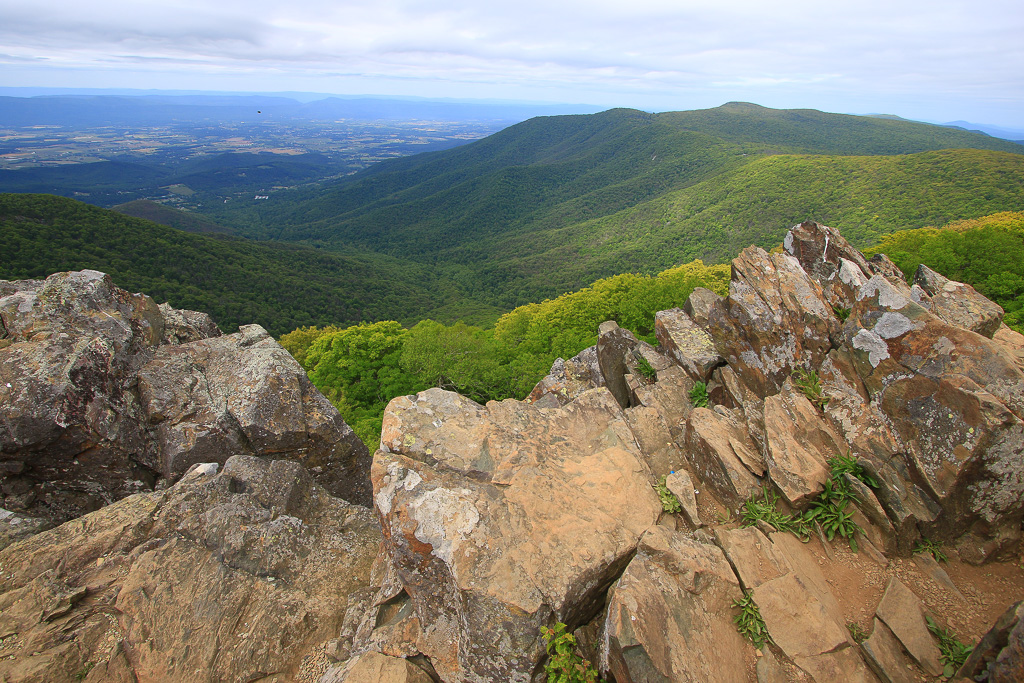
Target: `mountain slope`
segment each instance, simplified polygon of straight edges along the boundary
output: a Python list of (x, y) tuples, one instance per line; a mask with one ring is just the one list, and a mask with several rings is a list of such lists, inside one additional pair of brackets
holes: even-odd
[(189, 308), (209, 312), (226, 331), (240, 324), (259, 323), (276, 336), (301, 326), (393, 318), (412, 322), (445, 305), (451, 316), (490, 319), (498, 312), (489, 307), (471, 305), (455, 285), (423, 267), (375, 255), (343, 255), (295, 245), (258, 243), (189, 233), (76, 201), (49, 195), (0, 194), (0, 241), (4, 246), (4, 257), (0, 262), (0, 279), (38, 278), (57, 271), (90, 268), (110, 273), (118, 285), (134, 291), (144, 291), (179, 308)]

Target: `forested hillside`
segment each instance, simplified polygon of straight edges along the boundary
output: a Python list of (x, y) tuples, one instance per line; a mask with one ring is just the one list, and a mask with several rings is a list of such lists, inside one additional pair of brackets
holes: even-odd
[(188, 233), (76, 201), (49, 195), (0, 194), (0, 279), (40, 278), (57, 271), (91, 268), (112, 274), (116, 284), (132, 291), (144, 291), (160, 301), (169, 301), (173, 306), (210, 312), (224, 330), (233, 331), (239, 324), (260, 323), (276, 336), (307, 325), (350, 324), (368, 320), (397, 319), (410, 323), (428, 315), (441, 319), (494, 320), (498, 309), (472, 303), (455, 286), (419, 264), (401, 263), (382, 255), (349, 255), (286, 244), (260, 243)]
[(650, 273), (696, 258), (712, 261), (724, 259), (746, 244), (775, 244), (787, 226), (811, 216), (840, 227), (859, 247), (869, 244), (881, 234), (1016, 208), (1024, 202), (1024, 146), (966, 131), (900, 120), (831, 114), (810, 110), (776, 110), (734, 102), (715, 109), (657, 114), (621, 109), (591, 115), (536, 118), (456, 149), (386, 161), (345, 179), (314, 188), (280, 193), (257, 205), (209, 207), (210, 215), (250, 237), (317, 244), (328, 250), (363, 249), (430, 266), (460, 283), (471, 296), (505, 309), (580, 287), (599, 278), (626, 271)]

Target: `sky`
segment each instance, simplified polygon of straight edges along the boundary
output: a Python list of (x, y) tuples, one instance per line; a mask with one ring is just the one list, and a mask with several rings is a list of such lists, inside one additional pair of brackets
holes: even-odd
[(1024, 2), (1020, 0), (859, 0), (851, 3), (822, 0), (515, 0), (359, 0), (159, 0), (0, 0), (0, 87), (90, 87), (269, 92), (284, 91), (518, 100), (634, 107), (650, 111), (697, 109), (740, 100), (778, 108), (811, 108), (844, 113), (882, 113), (929, 121), (963, 120), (1024, 129)]

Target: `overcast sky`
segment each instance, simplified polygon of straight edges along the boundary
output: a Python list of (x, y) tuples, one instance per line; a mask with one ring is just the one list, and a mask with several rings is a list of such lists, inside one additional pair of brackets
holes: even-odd
[(494, 3), (483, 0), (204, 0), (0, 0), (0, 86), (132, 88), (313, 92), (514, 99), (634, 107), (651, 111), (704, 108), (739, 99), (777, 108), (806, 107), (844, 113), (886, 113), (933, 121), (967, 120), (1024, 129), (1024, 0), (861, 0), (853, 3), (824, 0), (520, 0)]

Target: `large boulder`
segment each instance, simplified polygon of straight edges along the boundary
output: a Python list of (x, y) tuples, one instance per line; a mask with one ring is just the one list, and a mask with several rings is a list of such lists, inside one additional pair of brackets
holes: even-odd
[(258, 326), (248, 326), (236, 335), (222, 336), (208, 315), (156, 305), (151, 298), (116, 288), (109, 277), (94, 270), (51, 275), (44, 281), (0, 282), (0, 364), (4, 368), (0, 389), (0, 508), (59, 523), (136, 492), (151, 490), (161, 481), (172, 482), (196, 461), (225, 461), (231, 454), (251, 454), (305, 461), (332, 491), (369, 506), (369, 454), (333, 408), (310, 384), (300, 366)]
[(428, 656), (443, 681), (529, 681), (545, 653), (538, 628), (557, 619), (573, 628), (591, 620), (602, 609), (604, 593), (630, 560), (644, 531), (656, 521), (662, 508), (650, 484), (650, 474), (614, 397), (603, 387), (586, 392), (562, 408), (548, 409), (508, 400), (481, 405), (439, 388), (392, 400), (385, 413), (381, 444), (373, 465), (374, 502), (381, 521), (387, 551), (418, 621), (418, 650)]
[(651, 529), (642, 538), (636, 555), (609, 594), (602, 658), (618, 683), (638, 683), (646, 681), (692, 681), (732, 683), (748, 680), (747, 665), (741, 653), (751, 651), (733, 624), (733, 602), (742, 596), (736, 575), (719, 546), (698, 542), (660, 526)]
[(979, 562), (1009, 550), (1018, 542), (1024, 510), (1024, 407), (1024, 375), (998, 343), (979, 334), (947, 324), (910, 299), (903, 290), (876, 275), (865, 284), (842, 332), (854, 366), (872, 401), (884, 415), (914, 475), (941, 506), (942, 514), (924, 529), (929, 537), (957, 542), (963, 558)]
[(349, 594), (366, 585), (381, 536), (371, 511), (327, 494), (298, 463), (236, 456), (217, 474), (217, 464), (199, 465), (168, 490), (134, 495), (95, 512), (13, 544), (0, 553), (0, 635), (5, 641), (5, 656), (0, 662), (0, 680), (93, 681), (291, 681), (310, 668), (323, 644), (337, 635)]
[(991, 339), (1002, 324), (1004, 312), (1002, 308), (977, 292), (972, 286), (950, 280), (921, 263), (914, 277), (914, 284), (920, 287), (927, 295), (920, 297), (920, 303), (938, 317), (949, 324), (976, 332)]
[(760, 398), (776, 393), (796, 368), (814, 369), (819, 367), (832, 347), (832, 338), (837, 335), (840, 325), (819, 284), (802, 269), (798, 260), (787, 254), (769, 254), (757, 247), (749, 247), (733, 260), (729, 296), (715, 305), (710, 312), (708, 330), (719, 354), (730, 366), (744, 385)]
[(222, 462), (231, 454), (263, 455), (301, 461), (332, 494), (360, 504), (370, 506), (369, 457), (366, 449), (327, 399), (314, 387), (298, 363), (258, 325), (243, 326), (238, 333), (184, 344), (160, 346), (151, 361), (138, 371), (138, 393), (147, 425), (157, 441), (150, 452), (160, 459), (149, 464), (167, 478), (174, 480), (196, 462)]

